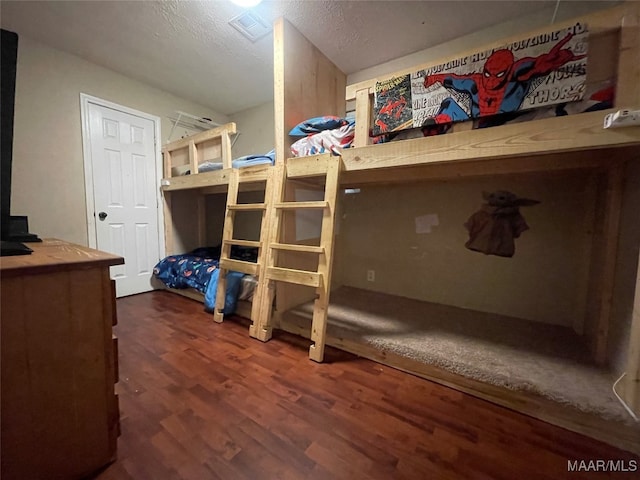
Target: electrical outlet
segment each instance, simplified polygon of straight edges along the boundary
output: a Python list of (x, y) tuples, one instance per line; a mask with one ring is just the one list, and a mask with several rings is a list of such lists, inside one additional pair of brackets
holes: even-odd
[(370, 282), (374, 282), (375, 280), (375, 271), (373, 270), (367, 270), (367, 281)]

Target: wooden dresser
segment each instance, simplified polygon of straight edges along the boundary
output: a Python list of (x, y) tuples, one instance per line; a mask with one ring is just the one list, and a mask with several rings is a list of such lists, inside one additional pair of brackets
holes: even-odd
[(48, 239), (41, 243), (30, 243), (31, 255), (0, 258), (1, 332), (1, 474), (2, 480), (70, 479), (83, 478), (115, 459), (119, 424), (119, 410), (113, 386), (117, 380), (117, 344), (111, 328), (116, 324), (115, 289), (109, 276), (109, 266), (125, 263), (121, 257), (54, 239)]

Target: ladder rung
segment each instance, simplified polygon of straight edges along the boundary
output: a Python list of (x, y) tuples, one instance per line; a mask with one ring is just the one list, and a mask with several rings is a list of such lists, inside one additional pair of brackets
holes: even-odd
[(229, 240), (224, 240), (223, 243), (225, 245), (232, 245), (250, 247), (260, 248), (261, 246), (261, 242), (259, 241), (240, 240), (238, 239), (233, 239)]
[(328, 208), (329, 203), (325, 201), (309, 201), (307, 202), (290, 202), (276, 203), (274, 206), (279, 209), (321, 209)]
[(322, 277), (320, 273), (277, 267), (269, 267), (267, 270), (267, 278), (273, 280), (315, 287), (321, 286), (322, 282)]
[(297, 251), (301, 252), (320, 253), (324, 253), (324, 247), (304, 245), (292, 244), (274, 243), (270, 244), (271, 248), (280, 250)]
[(259, 264), (251, 262), (247, 262), (239, 260), (231, 259), (224, 259), (220, 258), (220, 267), (221, 269), (237, 271), (248, 274), (259, 275)]
[(252, 210), (254, 211), (259, 210), (263, 210), (267, 207), (265, 203), (257, 203), (255, 204), (230, 204), (226, 207), (230, 210)]

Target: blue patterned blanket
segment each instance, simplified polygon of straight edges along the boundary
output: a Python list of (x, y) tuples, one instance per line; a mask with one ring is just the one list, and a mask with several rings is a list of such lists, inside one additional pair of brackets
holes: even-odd
[[(154, 268), (154, 275), (168, 287), (178, 289), (193, 288), (205, 294), (205, 309), (210, 312), (214, 311), (219, 271), (219, 260), (192, 254), (166, 256)], [(240, 272), (228, 271), (226, 277), (226, 290), (224, 314), (232, 314), (235, 310), (240, 287), (240, 282), (244, 274)]]

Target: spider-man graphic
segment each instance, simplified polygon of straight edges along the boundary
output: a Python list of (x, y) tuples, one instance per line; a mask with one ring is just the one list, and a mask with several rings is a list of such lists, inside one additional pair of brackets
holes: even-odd
[[(389, 99), (385, 105), (379, 111), (378, 115), (383, 117), (386, 116), (391, 117), (393, 116), (396, 120), (400, 118), (405, 107), (407, 103), (404, 96), (400, 96), (400, 100), (394, 101), (393, 99)], [(386, 132), (388, 129), (388, 125), (379, 118), (377, 118), (374, 125), (378, 126), (381, 132)]]
[[(562, 47), (574, 36), (570, 32), (548, 52), (535, 57), (528, 57), (516, 60), (509, 49), (495, 50), (484, 63), (483, 71), (463, 75), (451, 74), (436, 74), (427, 76), (424, 81), (425, 89), (439, 82), (445, 88), (468, 94), (471, 100), (471, 116), (473, 118), (518, 111), (528, 91), (532, 80), (538, 77), (545, 76), (569, 62), (584, 58), (587, 55), (575, 55), (570, 49)], [(438, 112), (433, 118), (427, 119), (426, 124), (443, 123), (466, 120), (470, 118), (454, 99), (450, 97), (442, 101)]]

